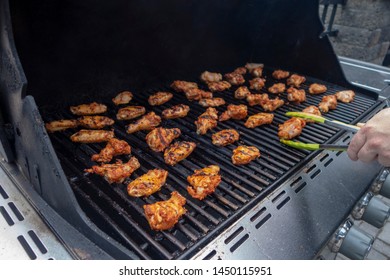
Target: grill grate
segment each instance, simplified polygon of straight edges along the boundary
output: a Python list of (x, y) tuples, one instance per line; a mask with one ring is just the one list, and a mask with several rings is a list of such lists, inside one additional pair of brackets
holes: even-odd
[[(147, 104), (147, 96), (158, 91), (171, 91), (167, 86), (150, 90), (135, 96), (131, 104), (145, 106), (148, 112), (152, 110), (161, 115), (162, 110), (179, 103), (190, 105), (191, 109), (187, 117), (182, 119), (163, 120), (162, 126), (170, 128), (177, 127), (183, 132), (179, 139), (197, 142), (197, 148), (187, 159), (172, 167), (165, 164), (162, 154), (151, 151), (144, 140), (147, 132), (139, 132), (130, 135), (125, 132), (127, 122), (117, 121), (114, 126), (116, 137), (127, 140), (132, 148), (132, 155), (136, 156), (142, 165), (126, 182), (110, 186), (100, 176), (83, 173), (84, 169), (95, 164), (89, 158), (103, 148), (105, 144), (74, 144), (68, 138), (74, 131), (70, 130), (49, 135), (53, 144), (69, 182), (81, 207), (95, 224), (105, 232), (124, 246), (130, 249), (143, 259), (161, 259), (188, 258), (205, 245), (222, 230), (231, 224), (278, 186), (282, 181), (314, 156), (315, 152), (295, 150), (281, 145), (277, 136), (278, 125), (289, 118), (283, 114), (287, 111), (299, 111), (309, 105), (318, 105), (323, 95), (315, 96), (307, 95), (307, 101), (302, 104), (288, 104), (276, 110), (273, 124), (252, 129), (247, 129), (242, 121), (231, 120), (224, 122), (219, 122), (217, 128), (202, 136), (196, 135), (194, 121), (206, 110), (195, 102), (189, 102), (184, 95), (176, 93), (171, 101), (161, 106), (152, 107)], [(174, 189), (187, 198), (187, 213), (171, 231), (155, 232), (150, 229), (144, 215), (142, 205), (167, 199)], [(222, 181), (215, 193), (200, 201), (191, 198), (186, 191), (187, 182), (185, 178), (195, 170), (212, 164), (221, 166)], [(132, 198), (127, 195), (126, 183), (153, 168), (163, 168), (169, 171), (167, 182), (163, 189), (147, 198)], [(325, 115), (330, 118), (348, 123), (355, 123), (376, 105), (376, 101), (358, 93), (352, 104), (339, 104), (337, 109)], [(298, 140), (305, 142), (330, 143), (340, 135), (339, 130), (328, 125), (308, 124)], [(262, 157), (245, 166), (234, 166), (231, 162), (232, 151), (240, 144), (253, 145), (260, 149)], [(211, 142), (211, 134), (225, 128), (234, 128), (240, 132), (240, 142), (224, 147), (214, 147)], [(58, 119), (74, 118), (66, 108), (60, 112), (53, 113), (48, 110), (43, 112), (43, 118), (47, 121)], [(246, 101), (234, 99), (233, 95), (236, 87), (214, 96), (225, 98), (227, 104), (246, 104)], [(326, 95), (344, 89), (312, 78), (308, 78), (302, 87), (307, 91), (309, 85), (314, 82), (325, 84), (328, 88)], [(111, 96), (104, 101), (109, 108), (107, 115), (115, 119), (117, 108), (111, 104)], [(248, 115), (263, 111), (260, 106), (248, 107)], [(275, 83), (268, 74), (267, 87)], [(226, 106), (216, 107), (220, 114), (225, 110)]]

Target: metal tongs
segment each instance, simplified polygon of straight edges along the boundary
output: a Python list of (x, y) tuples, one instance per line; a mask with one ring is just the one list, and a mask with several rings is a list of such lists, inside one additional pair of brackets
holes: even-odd
[[(286, 112), (286, 116), (294, 117), (298, 117), (306, 120), (310, 120), (319, 123), (327, 124), (331, 126), (353, 132), (357, 132), (360, 128), (360, 127), (353, 125), (347, 124), (339, 121), (333, 120), (328, 119), (324, 117), (302, 112)], [(295, 141), (280, 139), (280, 142), (288, 146), (299, 149), (312, 150), (310, 151), (322, 149), (337, 151), (344, 151), (348, 149), (348, 145), (326, 144), (308, 143), (304, 143)]]

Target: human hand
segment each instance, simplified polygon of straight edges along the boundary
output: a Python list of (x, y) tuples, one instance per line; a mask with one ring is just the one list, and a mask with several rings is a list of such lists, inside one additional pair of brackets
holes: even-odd
[(377, 159), (379, 163), (385, 166), (390, 166), (390, 107), (379, 112), (373, 117), (355, 134), (350, 143), (347, 152), (349, 157), (354, 161), (359, 160), (363, 162), (369, 162)]

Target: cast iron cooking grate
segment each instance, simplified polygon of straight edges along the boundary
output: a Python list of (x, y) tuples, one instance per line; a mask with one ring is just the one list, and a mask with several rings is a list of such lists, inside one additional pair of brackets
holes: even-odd
[[(189, 105), (191, 109), (186, 119), (163, 120), (162, 126), (170, 128), (177, 127), (183, 132), (178, 140), (194, 141), (197, 145), (195, 151), (185, 160), (172, 167), (165, 164), (162, 153), (156, 153), (150, 150), (145, 141), (146, 131), (128, 135), (125, 131), (125, 125), (129, 122), (117, 121), (113, 127), (117, 138), (126, 140), (132, 146), (132, 155), (137, 157), (141, 165), (128, 180), (121, 184), (109, 185), (101, 176), (86, 174), (82, 170), (96, 164), (90, 160), (91, 155), (99, 152), (106, 144), (78, 144), (71, 142), (69, 136), (77, 130), (71, 130), (49, 134), (65, 173), (80, 205), (87, 215), (97, 226), (122, 245), (136, 253), (141, 259), (184, 259), (189, 258), (260, 201), (284, 180), (309, 161), (317, 153), (292, 149), (280, 144), (277, 135), (278, 125), (288, 119), (284, 114), (288, 111), (300, 111), (308, 105), (317, 105), (324, 94), (316, 96), (307, 95), (307, 101), (302, 104), (287, 104), (275, 111), (275, 118), (273, 124), (250, 129), (245, 128), (244, 121), (231, 120), (224, 122), (219, 122), (217, 128), (202, 136), (196, 134), (194, 121), (206, 110), (195, 102), (188, 101), (183, 93), (174, 93), (174, 98), (164, 105), (152, 107), (147, 102), (148, 96), (158, 91), (173, 91), (167, 85), (160, 88), (154, 88), (141, 93), (136, 93), (130, 104), (146, 106), (147, 112), (152, 110), (160, 116), (163, 109), (182, 103)], [(167, 199), (175, 189), (187, 199), (187, 212), (173, 228), (167, 231), (157, 232), (151, 230), (144, 216), (142, 205)], [(200, 201), (192, 198), (186, 191), (187, 183), (186, 178), (196, 170), (212, 164), (221, 166), (222, 181), (215, 193)], [(132, 198), (127, 195), (126, 186), (128, 182), (153, 168), (165, 168), (169, 173), (166, 184), (160, 191), (146, 198)], [(326, 116), (333, 119), (348, 123), (356, 123), (378, 103), (373, 99), (358, 93), (352, 104), (339, 104), (336, 110), (329, 112)], [(326, 125), (308, 124), (298, 140), (305, 142), (328, 143), (333, 141), (342, 133), (337, 129)], [(245, 166), (234, 166), (231, 162), (232, 151), (240, 144), (257, 146), (261, 152), (261, 157)], [(211, 144), (211, 134), (225, 128), (233, 128), (240, 132), (240, 142), (225, 147), (216, 147)], [(214, 95), (225, 98), (226, 106), (217, 107), (219, 113), (223, 112), (228, 104), (246, 104), (246, 100), (238, 100), (233, 97), (236, 86), (228, 90)], [(62, 111), (53, 113), (48, 110), (41, 112), (45, 121), (74, 118), (65, 107)], [(92, 96), (90, 101), (104, 102), (109, 108), (106, 115), (114, 119), (118, 108), (112, 104), (111, 99), (118, 92), (114, 92), (104, 100), (95, 100)], [(328, 89), (327, 95), (345, 88), (307, 77), (307, 81), (302, 87), (307, 91), (309, 85), (314, 82), (325, 83)], [(268, 79), (264, 90), (275, 82), (272, 78), (270, 69), (263, 74)], [(263, 111), (260, 106), (249, 107), (248, 115)], [(281, 97), (286, 100), (285, 93)], [(122, 157), (124, 161), (128, 158)]]

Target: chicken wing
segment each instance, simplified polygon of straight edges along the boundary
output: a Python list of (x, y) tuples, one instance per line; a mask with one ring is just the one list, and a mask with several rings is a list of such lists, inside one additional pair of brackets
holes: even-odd
[(161, 152), (170, 145), (173, 140), (177, 138), (181, 135), (181, 130), (178, 128), (173, 128), (171, 129), (159, 127), (154, 129), (146, 135), (146, 141), (148, 145), (153, 151), (157, 152)]
[(245, 79), (244, 79), (243, 75), (240, 74), (235, 72), (231, 72), (233, 73), (228, 73), (224, 75), (224, 78), (232, 85), (241, 85), (245, 83)]
[(113, 131), (101, 130), (81, 130), (70, 136), (71, 141), (81, 143), (93, 143), (106, 142), (110, 140), (110, 139), (114, 137), (114, 133)]
[(93, 115), (105, 113), (107, 110), (107, 106), (103, 104), (98, 104), (100, 103), (92, 102), (94, 103), (87, 104), (83, 104), (76, 106), (71, 106), (70, 108), (70, 112), (71, 110), (72, 114), (81, 116), (84, 115)]
[(294, 117), (290, 119), (289, 119), (282, 124), (279, 125), (278, 136), (282, 139), (286, 139), (288, 140), (298, 136), (302, 133), (302, 129), (304, 128), (306, 124), (305, 120), (304, 120), (300, 118)]
[(85, 169), (84, 171), (90, 173), (94, 173), (98, 175), (103, 176), (106, 181), (111, 184), (114, 183), (121, 183), (133, 173), (137, 169), (140, 167), (140, 164), (136, 157), (131, 157), (127, 163), (123, 163), (119, 160), (113, 164), (105, 164), (93, 166), (89, 169)]
[[(318, 107), (312, 105), (310, 106), (309, 106), (303, 109), (302, 112), (315, 115), (317, 116), (321, 116), (321, 112), (318, 108)], [(307, 122), (309, 121), (307, 120), (306, 120)]]
[(238, 74), (245, 75), (247, 73), (247, 69), (244, 67), (240, 67), (236, 68), (233, 72)]
[(233, 151), (232, 157), (231, 157), (233, 165), (243, 165), (247, 164), (256, 159), (260, 157), (260, 153), (259, 149), (253, 146), (248, 146), (242, 145), (244, 146), (239, 146), (235, 149)]
[(248, 117), (244, 125), (248, 128), (253, 128), (266, 124), (271, 124), (273, 120), (274, 116), (274, 114), (268, 113), (258, 113)]
[(337, 100), (336, 95), (327, 95), (329, 96), (324, 96), (318, 106), (320, 110), (322, 113), (326, 113), (330, 110), (332, 110), (336, 109), (337, 105)]
[(116, 105), (120, 105), (127, 104), (132, 100), (133, 96), (133, 94), (129, 91), (124, 91), (122, 92), (121, 92), (112, 99), (112, 102)]
[(247, 106), (242, 104), (241, 105), (237, 105), (231, 104), (227, 106), (227, 110), (220, 115), (219, 120), (220, 121), (225, 121), (231, 119), (240, 120), (246, 118), (247, 114)]
[(131, 148), (129, 144), (126, 141), (117, 139), (115, 138), (111, 138), (108, 142), (105, 148), (102, 149), (99, 154), (96, 154), (92, 155), (91, 160), (94, 161), (102, 163), (107, 163), (111, 161), (114, 156), (123, 155), (127, 155), (131, 153)]
[(221, 81), (217, 82), (210, 82), (207, 84), (210, 91), (214, 92), (219, 91), (223, 91), (228, 89), (232, 86), (231, 85), (229, 82), (225, 81)]
[(111, 118), (104, 116), (84, 116), (78, 119), (78, 121), (80, 126), (91, 129), (101, 129), (105, 127), (106, 126), (110, 126), (114, 124), (114, 120), (111, 119)]
[(349, 103), (353, 101), (355, 96), (355, 92), (351, 90), (344, 90), (342, 91), (336, 92), (336, 94), (335, 94), (338, 101), (345, 103)]
[(187, 188), (188, 193), (194, 198), (202, 200), (208, 195), (214, 193), (215, 189), (219, 185), (221, 181), (221, 177), (219, 174), (220, 168), (216, 165), (211, 165), (201, 169), (195, 170), (193, 175), (187, 177), (187, 180), (190, 185)]
[(214, 107), (221, 106), (225, 104), (225, 100), (223, 98), (217, 97), (216, 98), (204, 99), (199, 100), (199, 104), (204, 107)]
[(119, 109), (116, 116), (118, 120), (130, 120), (138, 117), (143, 115), (146, 112), (145, 107), (141, 106), (129, 106)]
[(288, 78), (290, 74), (288, 71), (281, 70), (279, 69), (280, 70), (275, 70), (272, 74), (272, 76), (273, 78), (278, 80)]
[(269, 98), (268, 94), (248, 94), (246, 98), (247, 103), (248, 101), (249, 106), (261, 105), (261, 104), (269, 99)]
[(203, 82), (207, 83), (212, 82), (218, 82), (222, 80), (222, 74), (218, 73), (211, 72), (207, 71), (205, 71), (201, 74), (200, 78)]
[(255, 90), (260, 91), (265, 85), (266, 80), (263, 78), (255, 78), (251, 80), (249, 80), (250, 88), (251, 89)]
[(260, 77), (262, 76), (263, 68), (264, 67), (257, 67), (255, 68), (254, 68), (249, 71), (252, 76), (255, 77)]
[(225, 129), (213, 134), (212, 137), (212, 143), (217, 146), (226, 146), (235, 142), (239, 140), (240, 135), (239, 134), (236, 130), (232, 129)]
[(195, 122), (195, 124), (197, 128), (196, 133), (202, 135), (206, 134), (208, 130), (215, 128), (217, 126), (218, 114), (217, 110), (214, 108), (208, 108), (205, 112), (201, 114)]
[(71, 128), (76, 128), (79, 124), (77, 120), (55, 120), (57, 121), (52, 121), (48, 123), (45, 124), (46, 130), (50, 133), (58, 131), (62, 131)]
[(196, 88), (192, 88), (185, 92), (185, 94), (186, 96), (189, 101), (197, 100), (197, 101), (202, 99), (213, 98), (213, 93), (208, 91), (206, 91)]
[(275, 84), (268, 88), (268, 92), (275, 94), (283, 93), (286, 89), (286, 87), (284, 83), (275, 83)]
[(161, 117), (157, 115), (153, 112), (150, 112), (134, 122), (134, 123), (128, 125), (127, 129), (127, 133), (131, 134), (132, 133), (142, 130), (151, 130), (156, 127), (160, 125), (161, 121)]
[(290, 87), (287, 91), (287, 99), (292, 102), (295, 102), (300, 103), (306, 101), (306, 94), (304, 89), (297, 89), (293, 87)]
[(190, 89), (194, 88), (198, 88), (198, 87), (197, 83), (193, 82), (182, 81), (180, 80), (175, 80), (170, 86), (177, 92), (185, 92), (189, 90)]
[(177, 192), (175, 191), (171, 193), (171, 198), (165, 201), (160, 201), (153, 204), (148, 204), (143, 206), (146, 218), (151, 228), (156, 231), (167, 230), (173, 227), (177, 223), (181, 216), (186, 213), (186, 209), (183, 207), (186, 203), (186, 199)]
[(172, 166), (183, 160), (189, 156), (193, 151), (196, 147), (196, 145), (194, 142), (180, 141), (181, 142), (176, 142), (172, 144), (167, 148), (165, 149), (164, 153), (164, 157), (165, 163)]
[(264, 111), (270, 111), (270, 112), (274, 111), (280, 107), (284, 105), (284, 100), (282, 100), (277, 97), (278, 98), (272, 99), (267, 99), (265, 100), (260, 104)]
[(245, 66), (245, 68), (249, 71), (250, 71), (256, 68), (264, 68), (264, 64), (260, 63), (247, 63)]
[(173, 106), (162, 111), (162, 117), (165, 119), (171, 119), (186, 117), (190, 109), (190, 107), (186, 105), (182, 104), (178, 104), (178, 105)]
[(327, 91), (327, 87), (324, 85), (316, 83), (314, 83), (309, 86), (309, 93), (313, 95), (318, 94), (325, 93)]
[(303, 76), (298, 75), (296, 74), (292, 74), (287, 80), (287, 85), (294, 86), (298, 88), (300, 87), (300, 85), (306, 81), (306, 78)]
[(168, 92), (158, 92), (154, 94), (148, 97), (148, 103), (153, 106), (156, 106), (161, 105), (167, 102), (171, 99), (172, 99), (173, 95), (172, 93)]
[(165, 183), (168, 175), (168, 171), (161, 169), (155, 169), (147, 171), (148, 172), (137, 178), (131, 182), (127, 186), (127, 191), (129, 196), (136, 197), (148, 196), (160, 190)]
[(249, 90), (246, 86), (240, 86), (240, 88), (239, 86), (235, 92), (234, 97), (237, 99), (243, 99), (247, 98), (247, 96), (251, 94)]

